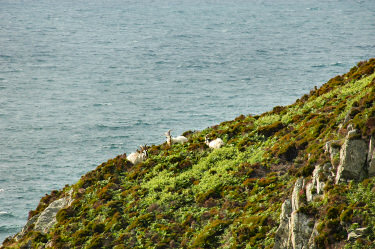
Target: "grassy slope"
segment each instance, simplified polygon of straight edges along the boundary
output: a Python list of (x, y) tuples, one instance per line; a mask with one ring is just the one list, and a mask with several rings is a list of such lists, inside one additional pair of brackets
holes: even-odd
[[(354, 125), (361, 130), (363, 138), (368, 138), (374, 131), (368, 127), (368, 119), (375, 116), (375, 72), (375, 58), (366, 62), (360, 63), (346, 74), (332, 79), (320, 88), (312, 91), (290, 106), (276, 107), (271, 111), (258, 116), (242, 116), (198, 132), (185, 132), (190, 141), (183, 145), (174, 145), (169, 149), (166, 144), (152, 146), (149, 150), (150, 157), (146, 162), (134, 167), (121, 156), (112, 159), (83, 176), (74, 186), (67, 186), (61, 191), (54, 191), (42, 199), (37, 209), (30, 212), (30, 217), (42, 211), (49, 203), (74, 189), (74, 202), (69, 208), (59, 211), (57, 217), (58, 223), (47, 236), (31, 230), (18, 244), (11, 240), (5, 242), (5, 247), (19, 247), (31, 239), (34, 247), (42, 246), (51, 239), (55, 248), (268, 248), (273, 248), (274, 235), (279, 223), (280, 208), (283, 201), (290, 196), (295, 179), (299, 176), (309, 177), (316, 165), (328, 161), (328, 156), (323, 153), (323, 146), (326, 141), (344, 138), (346, 123), (342, 124), (347, 114), (352, 116)], [(348, 185), (331, 185), (325, 198), (309, 204), (305, 210), (321, 219), (317, 241), (322, 248), (328, 245), (340, 245), (346, 238), (346, 231), (359, 226), (367, 226), (375, 230), (375, 193), (371, 190), (375, 185), (375, 179), (367, 179), (361, 183), (352, 183)], [(212, 151), (203, 143), (206, 134), (224, 139), (226, 147)], [(347, 248), (364, 248), (375, 239), (371, 232), (367, 237), (347, 244)]]

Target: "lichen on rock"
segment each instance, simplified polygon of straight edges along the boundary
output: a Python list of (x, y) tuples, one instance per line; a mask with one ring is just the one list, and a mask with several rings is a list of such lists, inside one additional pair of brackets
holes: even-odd
[(16, 241), (20, 240), (30, 229), (43, 233), (47, 233), (57, 222), (56, 217), (57, 212), (63, 208), (70, 206), (73, 200), (72, 196), (73, 190), (72, 188), (66, 197), (65, 196), (50, 203), (47, 208), (46, 208), (40, 213), (31, 217), (23, 228), (20, 233), (19, 233), (14, 237)]
[(68, 206), (69, 202), (71, 202), (70, 196), (69, 196), (53, 201), (38, 217), (38, 218), (35, 223), (34, 230), (39, 231), (43, 233), (47, 233), (56, 223), (56, 215), (58, 211), (67, 206)]
[(302, 204), (301, 201), (300, 196), (304, 189), (304, 178), (300, 176), (295, 183), (292, 195), (290, 199), (285, 200), (282, 206), (282, 210), (280, 216), (280, 224), (276, 232), (275, 236), (275, 240), (274, 249), (309, 249), (309, 241), (312, 235), (314, 225), (315, 221), (313, 217), (308, 217), (310, 216), (298, 211)]
[(337, 183), (343, 180), (359, 180), (363, 179), (366, 175), (365, 166), (367, 154), (367, 149), (368, 149), (367, 145), (365, 141), (353, 135), (358, 133), (354, 130), (349, 132), (342, 147), (340, 151), (340, 163), (338, 167), (335, 182)]

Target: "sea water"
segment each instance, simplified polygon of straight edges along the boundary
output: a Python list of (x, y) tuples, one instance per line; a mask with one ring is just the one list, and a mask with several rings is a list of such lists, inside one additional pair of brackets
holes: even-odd
[(158, 144), (164, 141), (163, 133), (170, 128), (174, 136), (188, 130), (199, 130), (243, 114), (256, 114), (269, 110), (274, 106), (290, 104), (314, 87), (322, 84), (336, 75), (347, 72), (357, 62), (375, 56), (375, 1), (333, 0), (328, 1), (272, 0), (106, 0), (0, 0), (0, 241), (19, 231), (26, 222), (28, 211), (35, 209), (40, 198), (54, 189), (60, 189), (66, 184), (73, 184), (84, 174), (108, 159), (120, 154), (133, 152), (141, 144)]

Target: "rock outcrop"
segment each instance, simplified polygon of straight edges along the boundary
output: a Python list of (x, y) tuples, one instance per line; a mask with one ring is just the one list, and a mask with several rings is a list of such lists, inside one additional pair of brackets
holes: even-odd
[(368, 148), (366, 142), (360, 138), (356, 137), (357, 131), (355, 130), (349, 131), (344, 143), (340, 151), (340, 163), (338, 167), (335, 182), (337, 183), (343, 180), (359, 180), (363, 179), (366, 175), (366, 164), (367, 150)]
[(275, 244), (274, 249), (277, 249), (288, 248), (289, 242), (289, 224), (290, 218), (292, 211), (292, 207), (290, 199), (286, 199), (282, 205), (280, 217), (280, 224), (276, 232), (275, 239)]
[(27, 232), (30, 229), (31, 225), (35, 224), (35, 223), (37, 220), (39, 216), (40, 215), (36, 215), (32, 217), (27, 221), (27, 222), (25, 226), (22, 228), (21, 232), (20, 232), (15, 236), (15, 240), (17, 241), (21, 239)]
[(368, 153), (367, 159), (368, 169), (368, 176), (370, 177), (375, 176), (375, 138), (373, 137), (370, 138)]
[(57, 212), (63, 208), (70, 206), (73, 201), (72, 196), (72, 190), (71, 190), (68, 195), (64, 197), (54, 201), (49, 204), (47, 208), (40, 213), (30, 218), (25, 225), (20, 233), (15, 236), (15, 239), (18, 240), (24, 236), (31, 227), (33, 224), (33, 230), (38, 231), (44, 233), (48, 233), (48, 232), (56, 223), (57, 222), (56, 217)]
[(361, 227), (363, 228), (358, 228), (348, 234), (348, 239), (347, 237), (348, 242), (350, 240), (354, 240), (363, 236), (369, 231), (368, 227)]
[[(315, 243), (315, 237), (318, 236), (317, 223), (313, 218), (299, 211), (300, 207), (304, 205), (303, 200), (308, 203), (314, 201), (317, 196), (323, 197), (325, 187), (328, 181), (337, 183), (347, 180), (361, 180), (368, 175), (375, 176), (375, 139), (371, 137), (369, 144), (358, 135), (358, 131), (354, 129), (349, 124), (348, 133), (344, 140), (342, 145), (340, 140), (328, 141), (325, 146), (325, 152), (329, 154), (330, 161), (322, 165), (316, 165), (311, 177), (311, 181), (306, 182), (303, 177), (298, 178), (295, 184), (291, 198), (284, 201), (280, 216), (280, 224), (276, 232), (275, 239), (274, 249), (311, 249), (316, 248)], [(348, 234), (348, 241), (362, 236), (364, 229), (359, 229)], [(304, 193), (306, 194), (306, 200), (301, 199)]]
[(59, 210), (67, 206), (71, 203), (71, 199), (70, 196), (68, 196), (57, 200), (53, 201), (39, 216), (35, 223), (34, 230), (39, 231), (43, 233), (47, 233), (53, 226), (56, 222), (56, 215)]
[[(325, 152), (329, 154), (330, 161), (322, 165), (316, 165), (312, 175), (311, 181), (306, 182), (303, 177), (298, 178), (294, 186), (293, 192), (290, 199), (288, 199), (283, 203), (280, 218), (280, 224), (276, 232), (275, 239), (274, 249), (311, 249), (316, 248), (315, 243), (315, 237), (318, 236), (317, 223), (314, 218), (299, 211), (304, 201), (308, 202), (312, 202), (316, 197), (324, 195), (324, 188), (328, 182), (334, 182), (338, 183), (347, 180), (361, 180), (367, 175), (375, 175), (375, 152), (374, 139), (371, 137), (369, 145), (357, 135), (357, 131), (349, 127), (348, 135), (346, 136), (342, 146), (340, 146), (341, 141), (337, 140), (327, 142), (325, 146)], [(363, 230), (359, 231), (355, 231), (349, 234), (348, 240), (360, 237)], [(306, 195), (306, 200), (302, 200), (304, 192)]]
[(290, 222), (289, 229), (291, 246), (287, 247), (289, 248), (298, 249), (310, 249), (310, 247), (308, 243), (309, 242), (314, 224), (314, 219), (309, 217), (305, 214), (301, 213), (296, 210), (292, 212)]
[[(363, 139), (359, 135), (357, 130), (353, 129), (352, 125), (348, 125), (348, 132), (343, 142), (339, 140), (335, 140), (327, 142), (324, 148), (326, 153), (329, 155), (330, 161), (322, 165), (316, 165), (312, 175), (311, 180), (306, 183), (303, 177), (299, 178), (295, 183), (291, 198), (286, 200), (283, 204), (280, 217), (280, 224), (276, 232), (275, 239), (274, 249), (311, 249), (316, 248), (315, 243), (315, 237), (319, 235), (317, 228), (317, 221), (298, 210), (304, 205), (303, 201), (310, 202), (314, 201), (316, 197), (324, 195), (324, 189), (327, 183), (332, 182), (338, 183), (347, 180), (361, 180), (368, 176), (375, 176), (375, 139), (371, 136), (369, 144)], [(348, 234), (348, 240), (352, 240), (360, 237), (364, 234), (365, 228), (361, 228), (353, 231)], [(306, 200), (302, 200), (303, 193), (306, 193)]]
[(331, 164), (335, 167), (337, 167), (339, 164), (339, 158), (341, 145), (340, 144), (340, 140), (331, 140), (333, 141), (328, 141), (325, 145), (325, 152), (329, 154), (331, 162)]
[(315, 166), (315, 168), (312, 175), (312, 180), (306, 184), (306, 198), (307, 202), (309, 202), (313, 201), (316, 196), (322, 196), (324, 192), (324, 188), (326, 185), (326, 181), (329, 180), (333, 181), (335, 177), (334, 170), (333, 166), (328, 162), (323, 165), (323, 166), (319, 165)]
[(299, 209), (300, 205), (300, 198), (301, 192), (302, 192), (305, 185), (304, 178), (300, 177), (300, 179), (299, 177), (295, 183), (294, 188), (292, 194), (291, 202), (292, 206), (292, 211), (295, 211)]
[(308, 249), (313, 248), (314, 239), (311, 239), (315, 222), (313, 218), (299, 211), (303, 200), (301, 200), (301, 195), (303, 196), (305, 184), (304, 185), (304, 180), (302, 177), (296, 180), (291, 199), (286, 199), (282, 205), (282, 209), (280, 217), (280, 224), (276, 232), (275, 239), (274, 249)]

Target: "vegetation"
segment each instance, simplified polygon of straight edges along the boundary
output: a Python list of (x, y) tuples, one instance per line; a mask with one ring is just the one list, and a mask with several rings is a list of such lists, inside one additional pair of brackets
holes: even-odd
[[(271, 111), (258, 116), (242, 115), (231, 121), (227, 121), (204, 130), (184, 133), (188, 138), (188, 143), (169, 146), (165, 144), (150, 146), (148, 160), (134, 166), (123, 156), (119, 156), (104, 163), (85, 175), (75, 184), (53, 192), (42, 199), (36, 210), (30, 212), (29, 218), (40, 213), (53, 201), (66, 195), (72, 190), (73, 203), (68, 207), (60, 210), (57, 215), (57, 224), (46, 235), (31, 229), (18, 241), (7, 239), (4, 243), (4, 248), (43, 248), (47, 245), (56, 248), (273, 248), (282, 202), (290, 196), (297, 176), (310, 177), (316, 164), (321, 164), (329, 160), (323, 150), (326, 141), (342, 139), (350, 116), (355, 127), (361, 131), (360, 136), (365, 139), (374, 134), (375, 101), (375, 58), (353, 67), (347, 74), (333, 78), (321, 87), (298, 99), (294, 104), (283, 107), (276, 107)], [(331, 185), (325, 197), (302, 207), (300, 211), (319, 218), (317, 245), (322, 248), (345, 243), (345, 248), (370, 248), (375, 238), (375, 178), (369, 178), (360, 183)], [(204, 143), (205, 135), (222, 138), (226, 145), (220, 149), (210, 150)], [(348, 231), (364, 226), (369, 228), (366, 235), (354, 241), (346, 242)]]

